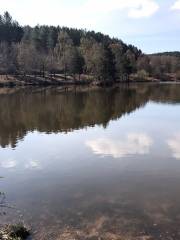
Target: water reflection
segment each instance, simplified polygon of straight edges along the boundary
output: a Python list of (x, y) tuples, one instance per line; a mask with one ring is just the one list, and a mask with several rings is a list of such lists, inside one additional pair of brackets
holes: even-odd
[[(123, 86), (110, 89), (79, 89), (75, 91), (63, 92), (58, 89), (34, 89), (12, 90), (0, 95), (0, 175), (5, 177), (0, 184), (0, 189), (6, 192), (8, 202), (16, 208), (7, 210), (7, 215), (0, 218), (0, 224), (19, 219), (19, 214), (32, 227), (35, 240), (63, 239), (88, 240), (108, 239), (139, 240), (146, 239), (159, 240), (180, 239), (179, 227), (180, 213), (180, 193), (179, 189), (180, 171), (179, 150), (180, 134), (180, 85), (143, 85)], [(120, 161), (113, 160), (121, 158)]]
[(166, 142), (168, 143), (170, 149), (171, 149), (174, 159), (175, 158), (180, 160), (180, 134), (177, 134)]
[(16, 162), (15, 160), (11, 159), (3, 159), (5, 160), (0, 160), (0, 167), (8, 169), (13, 168), (15, 167), (17, 163)]
[(25, 156), (23, 159), (23, 162), (19, 160), (9, 159), (4, 158), (0, 159), (0, 168), (10, 170), (17, 168), (21, 168), (23, 170), (40, 170), (42, 169), (41, 164), (39, 161), (34, 161), (36, 160), (27, 159)]
[(110, 155), (115, 158), (120, 158), (129, 155), (137, 154), (140, 155), (148, 154), (149, 152), (150, 146), (152, 145), (153, 141), (148, 135), (139, 133), (131, 133), (127, 135), (127, 137), (123, 140), (116, 140), (105, 138), (101, 138), (94, 140), (87, 141), (86, 144), (89, 148), (90, 147), (95, 154), (103, 155)]
[(0, 144), (3, 148), (9, 145), (14, 148), (16, 147), (18, 141), (23, 139), (26, 134), (30, 131), (38, 130), (40, 132), (50, 133), (67, 132), (77, 129), (84, 128), (88, 126), (93, 126), (97, 124), (106, 127), (110, 120), (119, 118), (126, 114), (127, 114), (146, 104), (150, 100), (158, 102), (171, 103), (180, 103), (180, 89), (173, 85), (151, 85), (131, 86), (129, 87), (125, 86), (104, 90), (91, 90), (85, 89), (74, 91), (59, 93), (59, 89), (20, 89), (10, 90), (9, 94), (6, 90), (4, 94), (1, 90), (0, 99)]
[(39, 162), (37, 161), (30, 160), (30, 161), (25, 164), (25, 168), (28, 169), (41, 169), (41, 166)]

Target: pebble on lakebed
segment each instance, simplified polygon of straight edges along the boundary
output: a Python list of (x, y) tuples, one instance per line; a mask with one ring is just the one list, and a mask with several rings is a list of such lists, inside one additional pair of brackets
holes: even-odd
[(27, 239), (27, 238), (30, 234), (30, 232), (25, 226), (21, 224), (16, 224), (18, 225), (7, 225), (4, 227), (0, 229), (0, 239), (3, 240), (23, 240)]

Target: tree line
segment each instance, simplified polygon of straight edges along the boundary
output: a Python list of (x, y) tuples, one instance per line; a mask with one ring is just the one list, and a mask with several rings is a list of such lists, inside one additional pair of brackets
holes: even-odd
[(80, 80), (83, 75), (83, 79), (103, 81), (110, 81), (123, 80), (123, 76), (128, 76), (135, 73), (137, 77), (156, 76), (169, 72), (174, 72), (179, 70), (179, 57), (175, 56), (150, 56), (144, 54), (135, 46), (126, 44), (122, 41), (116, 38), (111, 38), (107, 35), (89, 31), (57, 26), (42, 26), (38, 25), (34, 27), (27, 26), (21, 27), (11, 16), (7, 11), (2, 15), (0, 15), (0, 74), (13, 74), (25, 77), (30, 76), (46, 78), (52, 79), (59, 76), (65, 80), (70, 76), (75, 80)]
[(138, 74), (146, 75), (151, 76), (157, 79), (165, 80), (169, 80), (172, 78), (175, 80), (180, 80), (180, 52), (178, 55), (178, 52), (166, 52), (168, 53), (145, 55), (141, 56), (138, 60), (137, 64)]

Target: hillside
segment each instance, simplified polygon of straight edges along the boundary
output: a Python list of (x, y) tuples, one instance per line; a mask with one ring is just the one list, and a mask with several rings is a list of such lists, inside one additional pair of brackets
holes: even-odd
[(167, 52), (155, 53), (149, 55), (151, 56), (169, 56), (176, 57), (180, 57), (180, 52), (178, 51), (175, 51), (171, 52)]
[(34, 27), (26, 26), (20, 26), (11, 16), (7, 11), (0, 18), (0, 86), (7, 83), (12, 85), (23, 84), (67, 84), (90, 83), (103, 85), (104, 84), (111, 84), (118, 81), (129, 81), (129, 79), (138, 80), (152, 80), (165, 79), (163, 77), (170, 73), (174, 74), (179, 71), (179, 58), (175, 54), (165, 55), (165, 53), (153, 55), (145, 55), (136, 47), (132, 45), (126, 45), (123, 41), (98, 32), (82, 30), (83, 29), (74, 29), (66, 27), (54, 26), (38, 25)]

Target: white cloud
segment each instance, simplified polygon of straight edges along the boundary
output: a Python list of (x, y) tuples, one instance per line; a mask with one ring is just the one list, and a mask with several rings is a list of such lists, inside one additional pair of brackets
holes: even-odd
[(106, 0), (88, 0), (84, 7), (84, 10), (100, 13), (108, 13), (117, 10), (127, 10), (128, 14), (129, 17), (134, 18), (148, 17), (154, 14), (159, 8), (159, 6), (156, 1), (152, 0), (110, 0), (112, 1)]
[(9, 159), (2, 161), (0, 164), (0, 165), (3, 169), (4, 168), (8, 169), (13, 168), (17, 165), (16, 161), (11, 159)]
[(178, 0), (172, 5), (171, 9), (174, 10), (180, 10), (180, 0)]
[(153, 142), (151, 138), (145, 134), (133, 133), (132, 134), (128, 134), (126, 139), (117, 141), (118, 140), (114, 140), (107, 138), (102, 138), (95, 140), (85, 142), (87, 146), (91, 148), (94, 153), (97, 154), (104, 156), (109, 155), (113, 156), (115, 158), (119, 158), (124, 157), (128, 155), (137, 154), (141, 155), (150, 153), (149, 152), (150, 146), (151, 146)]
[[(40, 24), (66, 25), (74, 27), (88, 27), (90, 28), (96, 26), (98, 22), (104, 21), (112, 11), (120, 11), (124, 13), (131, 18), (137, 18), (148, 17), (154, 14), (158, 10), (159, 6), (156, 0), (84, 0), (84, 2), (80, 4), (74, 4), (74, 0), (70, 0), (73, 2), (63, 0), (57, 1), (59, 0), (38, 0), (40, 1), (33, 0), (29, 1), (15, 0), (0, 0), (1, 12), (8, 10), (20, 23), (33, 25)], [(39, 10), (44, 9), (41, 11)]]
[(169, 146), (172, 151), (173, 155), (174, 158), (179, 159), (180, 159), (180, 134), (177, 135), (173, 138), (167, 141), (167, 142)]

